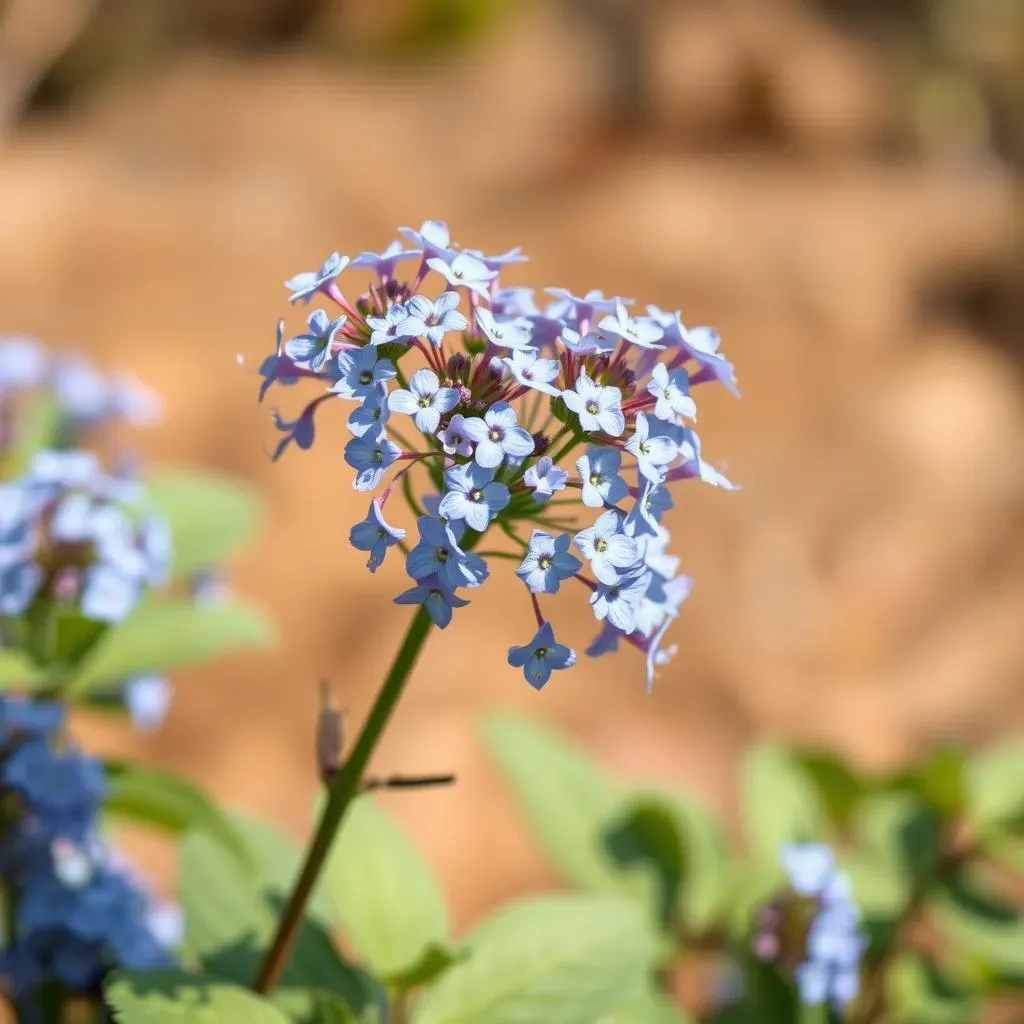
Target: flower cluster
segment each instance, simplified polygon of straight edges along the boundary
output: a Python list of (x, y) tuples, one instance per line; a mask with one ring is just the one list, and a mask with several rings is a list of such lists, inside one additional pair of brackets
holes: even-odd
[(0, 336), (0, 453), (17, 442), (18, 412), (19, 400), (28, 394), (45, 391), (56, 403), (66, 430), (75, 432), (95, 427), (114, 419), (123, 419), (133, 425), (149, 425), (160, 419), (161, 409), (158, 397), (129, 375), (122, 373), (104, 374), (81, 355), (50, 352), (35, 339), (19, 336)]
[[(288, 339), (279, 323), (276, 349), (261, 365), (261, 400), (270, 386), (315, 378), (325, 389), (290, 422), (273, 415), (281, 436), (275, 459), (291, 444), (308, 449), (315, 439), (314, 415), (333, 398), (352, 404), (344, 453), (357, 491), (372, 492), (395, 473), (350, 536), (374, 572), (393, 546), (403, 550), (412, 586), (396, 598), (397, 603), (423, 605), (440, 628), (489, 575), (488, 557), (509, 557), (508, 551), (475, 551), (487, 530), (509, 539), (538, 624), (532, 641), (509, 649), (508, 659), (536, 689), (577, 659), (574, 651), (558, 642), (541, 604), (568, 583), (586, 593), (601, 630), (585, 653), (593, 657), (615, 650), (623, 639), (646, 656), (648, 685), (671, 652), (662, 648), (664, 635), (690, 591), (690, 581), (667, 552), (668, 532), (661, 520), (672, 504), (671, 484), (691, 478), (727, 488), (733, 485), (701, 458), (693, 388), (716, 380), (735, 392), (733, 368), (720, 352), (718, 335), (708, 327), (687, 328), (677, 314), (648, 305), (646, 315), (634, 315), (630, 299), (551, 288), (543, 310), (531, 289), (499, 285), (504, 266), (526, 261), (517, 248), (493, 258), (452, 244), (446, 224), (426, 221), (419, 230), (400, 229), (411, 248), (395, 241), (382, 253), (362, 252), (353, 259), (334, 254), (319, 269), (288, 280), (292, 303), (328, 300), (337, 308), (311, 312), (305, 331)], [(416, 516), (416, 544), (405, 545), (406, 530), (385, 519), (385, 506), (398, 484)], [(368, 289), (351, 301), (339, 290), (338, 276), (358, 269), (372, 275)], [(434, 491), (420, 503), (409, 480), (412, 467), (425, 467)], [(580, 530), (572, 508), (595, 517)], [(398, 275), (402, 263), (413, 270), (407, 280)], [(414, 352), (425, 365), (406, 366)], [(420, 436), (408, 441), (410, 425)]]
[(181, 916), (176, 906), (155, 902), (121, 856), (100, 838), (98, 817), (107, 782), (102, 765), (78, 751), (64, 735), (64, 713), (60, 704), (3, 696), (0, 703), (0, 873), (11, 905), (11, 936), (0, 958), (0, 974), (12, 999), (28, 1013), (34, 991), (40, 983), (57, 981), (73, 994), (96, 994), (106, 972), (113, 968), (156, 969), (171, 966), (170, 952), (181, 940)]
[(167, 524), (156, 515), (134, 515), (131, 507), (145, 495), (140, 485), (103, 474), (98, 458), (88, 452), (47, 450), (37, 454), (23, 477), (0, 485), (0, 620), (31, 617), (71, 606), (87, 619), (108, 624), (123, 622), (148, 587), (166, 583), (170, 570), (171, 542)]
[(858, 907), (852, 899), (849, 877), (837, 867), (831, 848), (821, 843), (788, 844), (782, 851), (782, 861), (792, 890), (788, 897), (771, 904), (761, 911), (753, 950), (765, 960), (781, 960), (794, 970), (802, 1002), (812, 1005), (830, 1002), (838, 1011), (854, 999), (858, 993), (860, 961), (867, 944)]

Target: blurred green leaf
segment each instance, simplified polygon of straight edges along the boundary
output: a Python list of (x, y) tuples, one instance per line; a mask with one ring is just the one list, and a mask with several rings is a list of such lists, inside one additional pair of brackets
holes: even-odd
[(111, 629), (73, 676), (66, 692), (71, 697), (87, 694), (98, 687), (149, 671), (161, 671), (190, 664), (245, 647), (268, 647), (274, 643), (274, 631), (265, 615), (254, 607), (239, 603), (226, 606), (200, 606), (187, 601), (144, 601), (121, 626)]
[(220, 564), (253, 536), (259, 524), (261, 511), (258, 495), (253, 489), (235, 481), (212, 475), (197, 474), (190, 471), (162, 471), (152, 475), (147, 484), (147, 491), (153, 508), (164, 516), (169, 523), (174, 544), (174, 573), (178, 579)]
[(959, 748), (943, 747), (932, 752), (922, 761), (906, 771), (898, 774), (890, 781), (888, 788), (893, 792), (908, 791), (918, 794), (943, 817), (950, 818), (962, 812), (967, 804), (966, 755)]
[(919, 798), (908, 792), (879, 793), (863, 802), (855, 814), (853, 824), (860, 851), (904, 880), (923, 879), (933, 872), (939, 855), (940, 828), (936, 813)]
[(912, 953), (902, 953), (894, 961), (888, 971), (886, 979), (887, 996), (893, 1011), (896, 1024), (962, 1024), (980, 1019), (981, 1005), (977, 995), (957, 985), (930, 962)]
[(747, 845), (751, 857), (758, 865), (775, 867), (781, 876), (780, 852), (785, 843), (819, 839), (825, 827), (825, 813), (815, 787), (795, 756), (781, 747), (765, 744), (751, 748), (745, 755), (741, 769), (741, 806)]
[(985, 832), (995, 827), (1024, 825), (1024, 742), (1012, 741), (993, 746), (977, 753), (970, 758), (966, 768), (967, 811), (970, 821), (978, 831)]
[(205, 833), (222, 845), (242, 867), (248, 869), (253, 866), (250, 854), (239, 831), (228, 815), (194, 783), (182, 777), (128, 762), (106, 762), (105, 767), (110, 786), (105, 801), (105, 810), (114, 816), (161, 827), (178, 834), (193, 831)]
[(30, 690), (42, 680), (43, 674), (38, 666), (23, 651), (11, 648), (0, 649), (0, 691), (20, 689)]
[[(398, 827), (371, 796), (362, 796), (351, 805), (329, 855), (322, 882), (325, 896), (333, 906), (336, 918), (379, 977), (388, 984), (395, 984), (404, 975), (414, 979), (428, 952), (444, 943), (448, 933), (448, 917), (444, 896), (431, 869)], [(447, 963), (435, 956), (429, 961), (441, 970)]]
[(518, 715), (502, 714), (488, 716), (483, 727), (484, 744), (517, 799), (527, 824), (560, 874), (581, 888), (604, 892), (620, 892), (624, 885), (622, 874), (604, 846), (601, 835), (622, 805), (623, 791), (582, 747), (562, 737), (555, 729)]
[(722, 826), (698, 803), (680, 794), (652, 791), (628, 798), (606, 833), (606, 845), (613, 858), (624, 864), (646, 863), (655, 871), (658, 880), (659, 904), (655, 909), (662, 924), (668, 926), (678, 917), (689, 934), (703, 932), (715, 922), (722, 907), (729, 850)]
[(200, 1021), (209, 1024), (288, 1024), (288, 1018), (271, 1002), (228, 982), (174, 971), (150, 972), (118, 972), (112, 974), (105, 985), (104, 996), (118, 1024), (180, 1024), (187, 1021)]
[(998, 896), (975, 869), (963, 867), (957, 872), (942, 879), (929, 906), (936, 926), (954, 948), (961, 948), (998, 971), (1024, 972), (1024, 911)]
[[(249, 986), (271, 939), (302, 857), (298, 845), (278, 829), (254, 819), (234, 816), (233, 821), (255, 861), (253, 872), (243, 872), (224, 847), (202, 832), (188, 834), (180, 856), (178, 889), (186, 921), (185, 952), (199, 959), (208, 972)], [(320, 893), (314, 894), (274, 999), (294, 1017), (305, 1020), (314, 1010), (317, 991), (332, 992), (356, 1011), (358, 1021), (384, 1001), (383, 991), (366, 973), (341, 960), (328, 934), (330, 908)]]
[(537, 1021), (546, 1024), (591, 1024), (640, 996), (646, 987), (650, 935), (641, 911), (632, 901), (616, 897), (577, 894), (536, 898), (509, 905), (481, 924), (467, 939), (468, 958), (450, 969), (426, 992), (414, 1011), (413, 1024), (523, 1024)]
[(830, 821), (837, 827), (842, 828), (847, 824), (858, 802), (872, 790), (872, 784), (856, 775), (844, 761), (829, 752), (815, 750), (794, 751), (794, 758), (814, 785), (821, 803)]
[(600, 1016), (592, 1024), (694, 1024), (694, 1018), (676, 1007), (661, 993), (653, 989), (647, 989), (638, 997), (617, 1010)]
[(17, 417), (18, 431), (15, 446), (4, 458), (2, 466), (2, 479), (13, 479), (24, 473), (37, 452), (54, 446), (60, 439), (62, 420), (61, 406), (54, 396), (44, 391), (30, 396), (24, 396), (24, 406), (19, 409)]
[(743, 991), (737, 1000), (721, 1008), (710, 1019), (716, 1024), (788, 1024), (801, 1019), (795, 984), (784, 978), (776, 968), (759, 960), (750, 953), (744, 953), (741, 962)]

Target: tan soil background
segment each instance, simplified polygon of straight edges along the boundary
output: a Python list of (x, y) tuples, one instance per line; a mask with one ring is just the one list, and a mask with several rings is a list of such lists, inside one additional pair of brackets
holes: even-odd
[[(21, 124), (0, 149), (0, 327), (87, 351), (104, 365), (125, 367), (164, 394), (166, 425), (138, 439), (150, 461), (222, 470), (250, 481), (267, 499), (266, 528), (232, 568), (236, 589), (264, 604), (281, 629), (277, 652), (238, 656), (175, 677), (176, 699), (164, 730), (152, 738), (128, 737), (119, 725), (81, 721), (86, 742), (177, 768), (207, 785), (222, 801), (267, 815), (302, 838), (315, 785), (311, 743), (318, 677), (329, 675), (358, 722), (408, 620), (390, 601), (402, 583), (399, 559), (371, 578), (346, 536), (366, 508), (340, 455), (346, 434), (340, 410), (325, 409), (315, 450), (270, 463), (270, 406), (298, 409), (298, 387), (256, 405), (256, 378), (235, 365), (237, 351), (256, 361), (269, 350), (277, 316), (289, 314), (281, 281), (331, 253), (383, 248), (399, 225), (445, 218), (458, 241), (494, 252), (521, 244), (533, 262), (509, 273), (509, 282), (622, 292), (718, 327), (739, 374), (743, 400), (701, 388), (700, 425), (706, 456), (744, 486), (733, 495), (689, 484), (676, 493), (673, 544), (697, 584), (674, 635), (681, 652), (646, 697), (640, 662), (629, 653), (583, 664), (535, 694), (504, 661), (505, 648), (530, 633), (530, 609), (504, 563), (449, 629), (432, 640), (373, 766), (376, 772), (455, 771), (459, 784), (445, 792), (383, 797), (441, 876), (460, 929), (509, 896), (553, 883), (473, 735), (482, 712), (516, 708), (565, 727), (622, 776), (675, 782), (730, 813), (738, 752), (754, 737), (771, 736), (827, 744), (866, 766), (887, 767), (950, 738), (977, 744), (1024, 726), (1024, 546), (1022, 542), (1024, 402), (1014, 357), (965, 326), (920, 316), (918, 297), (925, 283), (1003, 258), (1015, 236), (1014, 181), (996, 164), (974, 160), (874, 161), (864, 151), (891, 101), (872, 57), (782, 2), (775, 18), (742, 17), (742, 3), (669, 21), (655, 50), (658, 124), (647, 142), (612, 138), (588, 127), (587, 52), (567, 26), (541, 7), (511, 21), (464, 61), (408, 73), (355, 70), (301, 52), (241, 58), (191, 51), (147, 75), (109, 83), (70, 110)], [(743, 68), (753, 60), (768, 70), (782, 144), (731, 144)], [(560, 600), (556, 620), (574, 642), (591, 635), (585, 601)], [(157, 842), (134, 842), (165, 887), (172, 885), (172, 852)]]

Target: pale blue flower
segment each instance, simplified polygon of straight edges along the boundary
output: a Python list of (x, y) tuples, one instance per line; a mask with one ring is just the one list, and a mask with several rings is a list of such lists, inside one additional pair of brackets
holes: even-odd
[(556, 642), (550, 622), (546, 621), (541, 625), (530, 644), (523, 646), (513, 646), (508, 649), (508, 664), (515, 668), (523, 668), (526, 681), (534, 688), (539, 690), (547, 683), (553, 670), (560, 670), (569, 668), (576, 663), (576, 654), (572, 649)]
[(0, 336), (0, 395), (14, 391), (36, 387), (43, 382), (47, 369), (47, 356), (45, 350), (36, 340), (26, 336), (16, 335)]
[(659, 482), (663, 479), (665, 469), (678, 455), (679, 449), (669, 436), (663, 435), (652, 436), (650, 421), (645, 413), (639, 412), (636, 416), (634, 433), (626, 443), (625, 448), (636, 459), (639, 472), (643, 477), (654, 482)]
[(405, 326), (410, 320), (404, 303), (395, 303), (385, 313), (382, 317), (366, 316), (366, 323), (371, 329), (370, 344), (376, 346), (406, 342), (415, 336), (406, 332)]
[(696, 404), (689, 392), (689, 376), (685, 368), (678, 368), (670, 373), (664, 364), (659, 362), (653, 368), (647, 390), (657, 400), (654, 411), (655, 415), (662, 419), (678, 422), (680, 416), (696, 420)]
[(835, 858), (831, 847), (823, 843), (790, 843), (783, 846), (781, 853), (781, 860), (790, 884), (794, 891), (802, 896), (821, 896), (837, 869)]
[(610, 585), (616, 584), (622, 576), (623, 572), (636, 564), (638, 555), (636, 540), (623, 532), (623, 518), (614, 510), (608, 510), (598, 518), (594, 525), (576, 534), (575, 543), (583, 555), (590, 563), (591, 569), (599, 582)]
[(517, 246), (502, 254), (494, 256), (485, 256), (480, 250), (469, 248), (462, 250), (467, 254), (476, 258), (490, 270), (499, 272), (505, 265), (516, 263), (524, 263), (529, 261), (527, 256), (521, 254), (521, 247)]
[(315, 373), (320, 373), (332, 355), (332, 346), (347, 321), (347, 317), (343, 315), (331, 320), (323, 309), (318, 309), (309, 316), (308, 321), (309, 332), (289, 339), (284, 346), (284, 352), (297, 366), (308, 369)]
[(457, 465), (444, 471), (445, 492), (438, 506), (439, 515), (450, 520), (465, 520), (467, 527), (482, 533), (495, 516), (509, 504), (510, 492), (506, 485), (493, 481), (493, 471), (473, 463)]
[(172, 692), (170, 683), (165, 677), (154, 675), (140, 675), (129, 679), (124, 687), (124, 700), (134, 728), (142, 732), (151, 732), (162, 724), (170, 707)]
[(559, 396), (561, 391), (551, 383), (558, 378), (560, 370), (559, 363), (551, 359), (540, 358), (535, 349), (515, 349), (510, 357), (505, 357), (501, 361), (510, 371), (519, 384), (555, 397)]
[(84, 576), (80, 608), (81, 614), (88, 619), (115, 624), (123, 622), (134, 608), (141, 596), (140, 578), (119, 571), (111, 565), (98, 562), (87, 569)]
[(278, 460), (288, 446), (293, 443), (302, 450), (308, 450), (313, 444), (315, 437), (315, 430), (314, 413), (319, 402), (315, 401), (306, 406), (295, 420), (285, 422), (276, 409), (272, 411), (272, 419), (277, 430), (285, 434), (278, 443), (272, 456), (272, 461)]
[(567, 534), (552, 535), (544, 531), (534, 530), (531, 536), (526, 554), (516, 573), (532, 593), (558, 593), (561, 582), (575, 575), (582, 567), (582, 562), (567, 552), (572, 538)]
[(347, 422), (349, 431), (356, 437), (362, 437), (371, 432), (376, 436), (384, 430), (384, 426), (390, 418), (390, 409), (387, 401), (388, 391), (386, 382), (381, 382), (363, 398), (361, 406), (352, 412)]
[(531, 333), (529, 325), (525, 320), (514, 320), (498, 321), (490, 310), (484, 307), (479, 307), (476, 311), (476, 321), (485, 338), (493, 345), (515, 350), (531, 347)]
[(300, 299), (308, 303), (313, 296), (334, 282), (349, 264), (349, 259), (335, 252), (323, 263), (319, 271), (305, 272), (298, 274), (285, 282), (285, 287), (293, 291), (289, 301), (294, 303)]
[(370, 344), (359, 349), (343, 351), (338, 356), (338, 380), (330, 387), (331, 392), (342, 398), (363, 402), (369, 397), (378, 393), (379, 385), (395, 378), (397, 372), (391, 360), (380, 358), (378, 349)]
[(382, 280), (387, 280), (394, 277), (397, 262), (407, 259), (420, 256), (422, 251), (418, 249), (404, 250), (401, 242), (396, 240), (390, 243), (383, 253), (376, 253), (368, 251), (361, 252), (351, 261), (350, 266), (354, 268), (369, 268), (379, 275)]
[(412, 416), (417, 429), (428, 434), (434, 434), (438, 429), (442, 413), (448, 412), (457, 406), (460, 400), (459, 392), (452, 388), (442, 387), (436, 373), (426, 368), (421, 368), (412, 375), (408, 389), (399, 389), (389, 394), (388, 403), (392, 411)]
[(408, 318), (400, 327), (400, 333), (413, 337), (425, 337), (435, 346), (440, 346), (446, 333), (454, 331), (463, 331), (467, 329), (468, 322), (465, 316), (457, 310), (460, 299), (456, 291), (445, 291), (434, 301), (418, 294), (404, 304)]
[(483, 418), (473, 417), (465, 420), (463, 428), (468, 437), (476, 443), (474, 458), (477, 464), (487, 469), (498, 468), (507, 458), (522, 458), (532, 453), (535, 445), (532, 435), (525, 429), (516, 425), (516, 412), (508, 403), (503, 401), (494, 404), (485, 414)]
[(453, 608), (467, 606), (469, 601), (458, 596), (435, 576), (424, 580), (404, 592), (394, 599), (394, 603), (406, 605), (421, 605), (426, 607), (431, 619), (438, 628), (444, 629), (451, 621)]
[(614, 311), (618, 304), (628, 306), (634, 304), (632, 299), (613, 297), (606, 298), (601, 290), (590, 290), (581, 298), (562, 288), (545, 288), (546, 293), (555, 297), (556, 301), (550, 304), (546, 312), (548, 316), (556, 318), (571, 318), (577, 321), (591, 321), (597, 313)]
[(523, 478), (526, 486), (532, 490), (534, 500), (541, 503), (552, 497), (556, 493), (564, 489), (568, 479), (568, 473), (554, 464), (553, 459), (549, 456), (543, 456), (527, 469)]
[(451, 526), (434, 517), (424, 516), (416, 520), (421, 540), (410, 552), (406, 561), (406, 571), (413, 579), (418, 581), (435, 576), (449, 589), (478, 586), (487, 578), (488, 570), (483, 559), (471, 552), (465, 552), (460, 547)]
[(585, 371), (581, 371), (573, 389), (562, 392), (562, 398), (568, 408), (578, 416), (581, 428), (584, 432), (603, 432), (613, 437), (621, 436), (625, 429), (625, 418), (621, 406), (622, 395), (619, 388), (599, 385), (592, 381)]
[(455, 254), (451, 247), (450, 233), (447, 224), (442, 221), (425, 221), (417, 232), (405, 226), (399, 229), (406, 238), (421, 249), (425, 260), (432, 258), (440, 258), (444, 259), (453, 258)]
[(614, 314), (603, 318), (599, 324), (599, 328), (639, 347), (650, 349), (664, 349), (663, 345), (656, 344), (664, 334), (663, 330), (653, 319), (642, 317), (631, 318), (623, 302), (617, 302)]
[(471, 456), (473, 451), (473, 442), (466, 430), (465, 425), (466, 421), (464, 416), (460, 413), (456, 413), (450, 418), (448, 426), (438, 432), (437, 437), (441, 441), (443, 450), (446, 454), (467, 457)]
[(499, 288), (495, 290), (491, 298), (491, 310), (497, 316), (503, 319), (513, 319), (538, 315), (541, 311), (536, 304), (534, 297), (534, 288), (520, 286), (519, 287)]
[(629, 490), (625, 481), (618, 475), (621, 463), (621, 455), (618, 449), (595, 445), (589, 445), (586, 454), (580, 457), (576, 463), (577, 472), (583, 485), (581, 495), (583, 504), (589, 507), (600, 508), (606, 504), (614, 505), (627, 495)]
[(350, 542), (355, 549), (370, 553), (367, 566), (372, 574), (381, 566), (389, 548), (404, 539), (406, 532), (403, 528), (390, 526), (384, 518), (380, 498), (376, 498), (371, 501), (366, 518), (352, 527), (350, 531)]
[(682, 322), (680, 312), (668, 313), (655, 306), (648, 306), (648, 315), (664, 329), (663, 341), (667, 347), (681, 349), (701, 367), (700, 372), (690, 380), (694, 384), (708, 380), (719, 380), (729, 391), (738, 396), (734, 367), (718, 350), (720, 345), (720, 335), (710, 327), (687, 328)]
[(442, 257), (431, 258), (426, 261), (429, 268), (444, 278), (453, 288), (464, 287), (476, 293), (485, 294), (492, 280), (497, 276), (497, 272), (490, 270), (478, 259), (465, 253), (461, 253), (449, 262)]
[(650, 583), (650, 571), (644, 571), (632, 576), (622, 576), (614, 583), (601, 582), (591, 596), (590, 602), (596, 618), (600, 620), (606, 619), (615, 627), (625, 633), (632, 632), (636, 627), (637, 608)]
[(345, 447), (344, 456), (347, 463), (358, 472), (353, 486), (358, 491), (372, 491), (378, 486), (385, 472), (401, 456), (401, 449), (381, 432), (377, 437), (369, 434), (351, 439)]

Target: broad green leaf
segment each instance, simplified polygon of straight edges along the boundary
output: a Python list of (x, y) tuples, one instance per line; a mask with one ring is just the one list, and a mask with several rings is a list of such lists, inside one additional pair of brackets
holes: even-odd
[(969, 760), (966, 769), (967, 813), (973, 825), (980, 831), (987, 831), (995, 827), (1024, 824), (1024, 742), (1014, 741), (999, 744), (976, 754)]
[[(256, 864), (253, 872), (243, 872), (223, 846), (202, 833), (191, 833), (181, 848), (178, 889), (186, 920), (185, 951), (200, 960), (209, 972), (247, 986), (255, 976), (260, 960), (272, 938), (288, 892), (296, 877), (301, 856), (297, 845), (277, 829), (249, 818), (232, 818)], [(295, 1003), (307, 1011), (313, 1006), (314, 990), (327, 990), (339, 996), (359, 1014), (384, 998), (381, 989), (363, 972), (340, 960), (326, 929), (329, 913), (322, 896), (315, 893), (282, 977), (277, 1001), (293, 1012)]]
[(624, 790), (579, 746), (570, 742), (550, 727), (514, 714), (489, 715), (484, 724), (483, 734), (486, 747), (520, 805), (528, 826), (562, 876), (581, 888), (604, 892), (620, 892), (623, 887), (623, 876), (604, 847), (601, 835), (621, 805)]
[(813, 784), (824, 809), (831, 823), (840, 828), (846, 825), (859, 801), (871, 791), (871, 783), (857, 776), (843, 760), (828, 752), (816, 750), (807, 750), (794, 752), (795, 758)]
[(694, 1017), (675, 1007), (664, 995), (650, 988), (640, 996), (619, 1009), (599, 1017), (593, 1024), (694, 1024)]
[(529, 899), (506, 907), (480, 925), (466, 940), (468, 959), (450, 968), (424, 995), (413, 1014), (414, 1024), (524, 1024), (542, 1021), (546, 1024), (592, 1024), (618, 1007), (639, 997), (646, 985), (650, 937), (642, 911), (631, 901), (616, 897), (577, 894)]
[(105, 1000), (113, 1011), (114, 1020), (121, 1024), (241, 1024), (289, 1024), (288, 1018), (271, 1002), (228, 982), (174, 971), (129, 973), (120, 971), (112, 974), (105, 987)]
[(606, 845), (613, 857), (623, 864), (646, 863), (656, 872), (660, 905), (655, 908), (662, 923), (667, 926), (677, 918), (681, 920), (687, 933), (699, 932), (711, 926), (721, 909), (729, 849), (721, 825), (698, 803), (680, 794), (652, 791), (629, 798), (606, 834)]
[(189, 831), (203, 832), (224, 846), (243, 867), (251, 867), (251, 857), (238, 829), (227, 814), (193, 782), (182, 777), (128, 762), (106, 762), (106, 774), (110, 784), (105, 801), (105, 809), (113, 816), (158, 826), (179, 834)]
[(0, 690), (20, 689), (31, 690), (43, 677), (42, 672), (23, 651), (12, 648), (2, 648), (0, 652)]
[(165, 517), (171, 529), (174, 547), (174, 574), (180, 578), (220, 564), (254, 534), (261, 516), (258, 497), (252, 489), (238, 482), (215, 476), (191, 472), (165, 471), (153, 475), (148, 481), (147, 490), (153, 508)]
[(379, 977), (388, 983), (409, 972), (421, 962), (429, 948), (443, 944), (448, 932), (448, 918), (444, 895), (430, 867), (389, 816), (370, 795), (359, 797), (350, 807), (332, 847), (323, 877), (323, 893), (333, 906), (336, 918)]
[(890, 792), (877, 794), (865, 800), (854, 815), (853, 829), (861, 853), (908, 882), (926, 877), (934, 870), (939, 852), (940, 832), (938, 819), (933, 810), (911, 792)]
[(978, 996), (957, 985), (929, 962), (912, 953), (901, 953), (894, 961), (888, 970), (886, 989), (896, 1024), (963, 1024), (980, 1019), (981, 1008)]
[(817, 791), (795, 756), (780, 747), (765, 744), (757, 746), (747, 752), (741, 768), (741, 803), (746, 839), (751, 858), (761, 866), (777, 866), (781, 875), (780, 854), (785, 843), (819, 839), (825, 824), (825, 816)]
[(917, 794), (944, 818), (951, 818), (964, 810), (967, 800), (967, 791), (965, 775), (966, 757), (961, 749), (950, 747), (943, 747), (932, 752), (921, 762), (910, 769), (900, 773), (890, 780), (887, 788), (893, 792), (908, 791)]
[(402, 972), (380, 978), (390, 989), (403, 993), (420, 986), (430, 984), (452, 965), (466, 958), (463, 950), (454, 950), (438, 944), (431, 944), (425, 948), (418, 959)]
[(960, 948), (998, 971), (1024, 972), (1024, 911), (1006, 902), (993, 892), (976, 870), (963, 868), (955, 874), (942, 879), (930, 906), (936, 926), (953, 948)]
[(161, 671), (197, 662), (244, 647), (268, 647), (274, 642), (274, 632), (267, 618), (256, 608), (242, 604), (223, 606), (201, 606), (185, 601), (144, 601), (121, 626), (111, 630), (74, 675), (67, 692), (71, 696), (84, 695), (97, 688), (147, 671)]

